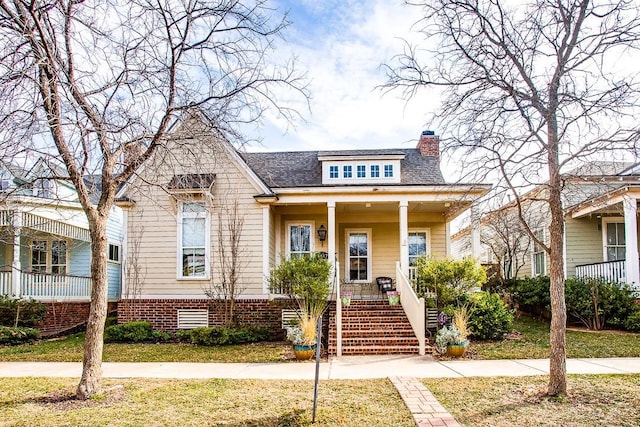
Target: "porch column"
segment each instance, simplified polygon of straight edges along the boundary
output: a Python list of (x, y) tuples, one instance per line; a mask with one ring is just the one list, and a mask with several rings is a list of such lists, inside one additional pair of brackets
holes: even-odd
[(262, 228), (262, 238), (263, 242), (262, 246), (263, 278), (263, 293), (268, 295), (269, 291), (268, 280), (270, 273), (270, 205), (267, 204), (262, 206)]
[(21, 247), (20, 242), (22, 222), (22, 212), (18, 211), (13, 211), (12, 224), (14, 233), (13, 246), (13, 251), (11, 285), (11, 295), (17, 297), (21, 297), (21, 272), (20, 247)]
[(409, 258), (408, 237), (408, 200), (401, 200), (399, 203), (399, 216), (400, 238), (400, 260), (401, 270), (405, 276), (409, 277), (409, 269), (408, 262)]
[(446, 220), (445, 223), (445, 252), (447, 257), (451, 256), (451, 225), (450, 221)]
[(626, 273), (626, 283), (633, 284), (635, 289), (640, 289), (640, 263), (639, 258), (638, 243), (637, 199), (633, 198), (625, 197), (623, 203), (625, 227), (626, 245), (626, 259), (625, 263)]
[(479, 264), (480, 260), (481, 247), (480, 240), (480, 216), (475, 205), (471, 209), (470, 215), (471, 225), (471, 255)]

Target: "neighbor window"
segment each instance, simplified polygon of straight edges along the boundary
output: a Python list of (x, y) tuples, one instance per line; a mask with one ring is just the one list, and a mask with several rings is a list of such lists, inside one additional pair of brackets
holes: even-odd
[(179, 230), (180, 238), (179, 242), (180, 272), (179, 277), (188, 278), (206, 278), (208, 275), (208, 260), (207, 262), (210, 235), (209, 226), (209, 216), (206, 208), (204, 202), (181, 202), (180, 207)]
[(606, 261), (624, 260), (626, 257), (626, 243), (624, 223), (616, 222), (606, 222), (606, 240), (605, 249)]
[(298, 257), (311, 254), (313, 249), (312, 244), (311, 232), (313, 228), (311, 224), (289, 224), (288, 229), (289, 239), (288, 237), (289, 245), (288, 249), (290, 257)]
[[(544, 275), (546, 274), (546, 254), (544, 248), (540, 245), (537, 242), (533, 241), (533, 245), (532, 264), (533, 269), (532, 274), (533, 276)], [(544, 243), (544, 230), (542, 229), (534, 231), (534, 236)]]
[(39, 273), (47, 273), (63, 275), (67, 274), (67, 244), (66, 240), (34, 240), (31, 244), (31, 271)]
[(120, 245), (114, 244), (109, 243), (108, 248), (108, 261), (116, 263), (120, 263)]

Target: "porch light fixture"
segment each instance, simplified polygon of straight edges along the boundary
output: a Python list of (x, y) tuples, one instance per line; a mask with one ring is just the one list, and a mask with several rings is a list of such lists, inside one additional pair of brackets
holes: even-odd
[(327, 234), (327, 230), (324, 225), (321, 225), (317, 230), (317, 234), (320, 241), (321, 242), (323, 243), (326, 239)]

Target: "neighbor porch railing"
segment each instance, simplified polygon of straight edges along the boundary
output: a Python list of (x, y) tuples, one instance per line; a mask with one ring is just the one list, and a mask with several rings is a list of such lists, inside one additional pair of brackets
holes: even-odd
[(586, 264), (576, 266), (575, 276), (581, 278), (600, 278), (608, 281), (622, 283), (626, 282), (626, 265), (625, 260), (612, 261)]
[(425, 343), (425, 305), (424, 298), (418, 298), (412, 287), (410, 280), (402, 271), (399, 262), (396, 262), (396, 289), (400, 294), (400, 301), (419, 343), (419, 355), (425, 355), (426, 344)]
[[(57, 300), (86, 300), (90, 299), (91, 281), (90, 277), (80, 276), (50, 274), (38, 273), (18, 272), (20, 285), (19, 296), (25, 298), (31, 298), (42, 301)], [(9, 295), (12, 291), (11, 286), (13, 272), (0, 272), (0, 294), (5, 295)]]

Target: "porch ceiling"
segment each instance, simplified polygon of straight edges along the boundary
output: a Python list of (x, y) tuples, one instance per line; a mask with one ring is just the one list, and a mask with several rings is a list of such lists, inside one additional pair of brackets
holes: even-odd
[(625, 198), (635, 199), (636, 201), (640, 200), (640, 186), (626, 186), (605, 194), (601, 196), (587, 201), (572, 207), (566, 211), (566, 215), (575, 218), (580, 218), (594, 214), (622, 214), (623, 210), (622, 203)]
[[(372, 214), (381, 215), (398, 215), (399, 206), (398, 202), (338, 202), (336, 205), (336, 214), (340, 216), (345, 215), (362, 215), (367, 216)], [(445, 215), (447, 217), (455, 216), (466, 208), (468, 204), (439, 201), (440, 202), (408, 202), (408, 212), (411, 214), (429, 214), (437, 213)], [(320, 204), (309, 203), (305, 204), (279, 204), (277, 209), (288, 214), (326, 214), (327, 210), (325, 203)]]

